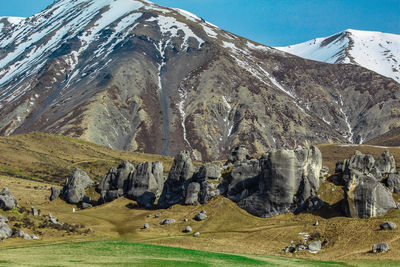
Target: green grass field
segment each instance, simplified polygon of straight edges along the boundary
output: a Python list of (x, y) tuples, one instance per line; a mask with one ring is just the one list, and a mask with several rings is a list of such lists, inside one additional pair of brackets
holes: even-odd
[(98, 241), (96, 242), (87, 242), (65, 243), (8, 248), (4, 248), (0, 250), (0, 266), (113, 266), (149, 266), (153, 267), (178, 266), (192, 266), (196, 267), (201, 266), (399, 266), (399, 262), (383, 261), (334, 262), (329, 262), (306, 260), (292, 258), (270, 257), (228, 254), (160, 246), (121, 241)]

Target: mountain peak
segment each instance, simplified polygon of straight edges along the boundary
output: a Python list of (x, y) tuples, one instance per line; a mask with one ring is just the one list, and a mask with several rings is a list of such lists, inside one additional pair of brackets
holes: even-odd
[(327, 37), (317, 38), (306, 42), (285, 47), (275, 47), (278, 49), (304, 58), (328, 63), (343, 64), (355, 64), (371, 70), (400, 82), (400, 35), (373, 31), (368, 31), (348, 29)]

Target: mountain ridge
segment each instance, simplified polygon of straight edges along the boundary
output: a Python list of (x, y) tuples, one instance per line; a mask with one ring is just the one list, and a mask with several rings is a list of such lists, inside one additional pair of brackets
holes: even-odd
[(348, 29), (327, 37), (316, 38), (305, 42), (284, 47), (274, 47), (280, 50), (286, 52), (308, 59), (329, 63), (338, 64), (353, 64), (361, 66), (393, 79), (400, 83), (400, 35), (375, 31), (365, 31)]
[(61, 134), (77, 137), (116, 149), (175, 156), (180, 150), (190, 150), (196, 159), (217, 159), (226, 156), (234, 146), (245, 145), (253, 153), (265, 151), (270, 148), (289, 147), (310, 143), (357, 142), (370, 139), (387, 131), (398, 123), (399, 84), (361, 67), (350, 65), (334, 65), (305, 60), (227, 32), (187, 12), (166, 8), (144, 1), (119, 0), (85, 1), (60, 0), (43, 11), (25, 20), (0, 38), (0, 134), (7, 135), (36, 131)]

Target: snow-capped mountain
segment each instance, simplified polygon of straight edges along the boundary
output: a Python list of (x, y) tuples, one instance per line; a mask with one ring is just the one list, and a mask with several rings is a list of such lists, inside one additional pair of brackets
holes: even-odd
[(116, 149), (171, 155), (185, 149), (192, 151), (194, 156), (205, 159), (218, 159), (229, 153), (234, 146), (244, 145), (253, 153), (284, 146), (289, 147), (309, 143), (344, 142), (359, 142), (383, 134), (399, 122), (400, 114), (395, 112), (400, 106), (400, 85), (385, 77), (355, 65), (334, 65), (307, 60), (256, 43), (225, 31), (184, 10), (165, 8), (143, 0), (59, 0), (45, 10), (10, 27), (0, 34), (0, 134), (7, 135), (33, 131), (42, 131), (74, 136)]
[(318, 38), (302, 43), (285, 47), (275, 47), (278, 49), (304, 58), (328, 63), (343, 64), (355, 64), (363, 67), (400, 82), (400, 35), (394, 34), (371, 31), (364, 31), (348, 29), (348, 30), (338, 33), (328, 37)]
[(25, 18), (21, 17), (8, 17), (0, 16), (0, 35), (1, 35), (3, 31), (9, 30), (9, 28), (14, 26), (17, 25), (22, 22)]

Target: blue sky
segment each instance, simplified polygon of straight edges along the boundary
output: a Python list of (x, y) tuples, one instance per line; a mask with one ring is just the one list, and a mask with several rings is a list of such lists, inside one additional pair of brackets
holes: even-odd
[[(400, 34), (400, 0), (153, 0), (153, 2), (165, 6), (185, 9), (224, 29), (244, 37), (272, 46), (283, 46), (306, 41), (318, 37), (327, 36), (349, 28), (363, 30), (373, 30)], [(0, 16), (29, 16), (40, 11), (53, 2), (53, 0), (0, 0)]]

